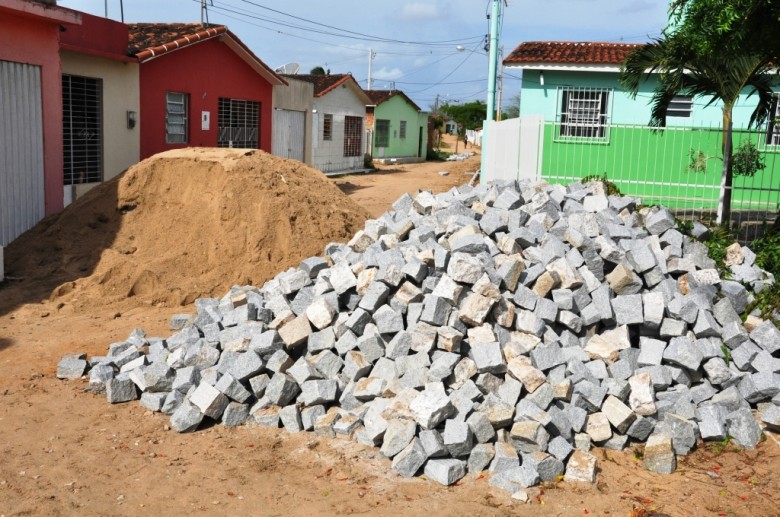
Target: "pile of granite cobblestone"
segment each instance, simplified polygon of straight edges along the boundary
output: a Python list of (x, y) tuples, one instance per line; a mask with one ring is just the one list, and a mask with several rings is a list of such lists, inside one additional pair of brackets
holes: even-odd
[(196, 313), (173, 316), (170, 338), (149, 338), (138, 328), (125, 341), (111, 344), (105, 357), (70, 354), (58, 364), (58, 377), (76, 379), (88, 372), (90, 383), (113, 403), (137, 400), (148, 409), (170, 415), (172, 428), (180, 432), (194, 431), (208, 418), (229, 426), (252, 424), (333, 437), (341, 435), (378, 448), (402, 477), (421, 474), (448, 486), (467, 474), (490, 470), (490, 483), (513, 493), (547, 480), (594, 481), (597, 459), (589, 451), (592, 446), (620, 449), (644, 442), (644, 463), (650, 471), (674, 472), (677, 456), (688, 454), (700, 440), (732, 440), (749, 449), (761, 441), (762, 425), (780, 431), (780, 331), (769, 321), (742, 316), (753, 296), (775, 280), (754, 264), (755, 256), (747, 247), (731, 246), (726, 260), (731, 278), (722, 279), (704, 244), (707, 228), (694, 224), (694, 238), (679, 232), (672, 212), (662, 207), (638, 207), (638, 199), (605, 195), (602, 183), (555, 185), (507, 182), (401, 197), (386, 214), (369, 222), (346, 244), (329, 244), (323, 256), (309, 258), (260, 287), (234, 287), (223, 297), (196, 300)]

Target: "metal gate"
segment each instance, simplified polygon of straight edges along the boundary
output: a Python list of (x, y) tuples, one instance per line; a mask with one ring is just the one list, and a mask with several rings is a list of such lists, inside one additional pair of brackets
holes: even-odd
[(45, 213), (44, 188), (44, 165), (41, 90), (41, 72), (39, 66), (5, 61), (0, 61), (0, 246), (6, 246), (19, 235), (32, 227), (42, 219)]
[(305, 161), (305, 112), (280, 109), (274, 110), (273, 131), (273, 154), (281, 157), (294, 159), (303, 162)]

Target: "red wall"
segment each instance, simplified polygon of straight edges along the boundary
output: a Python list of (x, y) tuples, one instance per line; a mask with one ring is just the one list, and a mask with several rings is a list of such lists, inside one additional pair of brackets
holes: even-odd
[[(271, 152), (272, 86), (226, 45), (216, 38), (170, 53), (140, 65), (141, 111), (140, 121), (141, 137), (141, 159), (169, 149), (193, 146), (215, 147), (217, 142), (218, 99), (222, 97), (260, 102), (260, 149)], [(166, 92), (179, 92), (189, 94), (188, 144), (165, 144)], [(211, 119), (209, 131), (201, 131), (201, 111), (209, 111)]]
[(45, 214), (55, 213), (63, 209), (63, 149), (61, 71), (59, 55), (59, 23), (13, 15), (10, 11), (0, 11), (0, 60), (10, 61), (37, 65), (41, 67), (44, 164)]

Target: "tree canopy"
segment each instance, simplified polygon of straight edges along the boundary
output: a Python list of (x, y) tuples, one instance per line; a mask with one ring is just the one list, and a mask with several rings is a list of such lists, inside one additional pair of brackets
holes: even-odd
[[(770, 0), (678, 0), (673, 6), (676, 23), (669, 27), (662, 38), (639, 47), (628, 56), (622, 66), (620, 81), (635, 98), (642, 82), (652, 74), (657, 76), (658, 81), (653, 93), (650, 126), (665, 127), (668, 107), (677, 95), (688, 95), (709, 98), (709, 105), (721, 100), (723, 116), (723, 161), (721, 191), (718, 209), (718, 221), (727, 225), (730, 223), (731, 190), (734, 171), (733, 160), (732, 111), (744, 89), (757, 100), (749, 124), (755, 127), (763, 123), (771, 113), (774, 75), (770, 73), (769, 65), (778, 54), (772, 48), (780, 46), (774, 39), (763, 34), (763, 28), (754, 27), (756, 11), (751, 9), (770, 11), (775, 8)], [(753, 29), (760, 30), (753, 38), (748, 31)], [(779, 21), (775, 15), (774, 26)]]
[(451, 104), (445, 103), (440, 108), (441, 112), (452, 118), (457, 122), (461, 129), (474, 129), (482, 126), (486, 113), (486, 104), (478, 100), (462, 104)]
[(672, 17), (674, 21), (674, 35), (680, 39), (684, 39), (691, 49), (699, 55), (709, 53), (718, 54), (723, 52), (737, 54), (745, 52), (758, 56), (765, 62), (773, 61), (776, 65), (780, 56), (780, 3), (776, 0), (676, 0), (672, 6)]

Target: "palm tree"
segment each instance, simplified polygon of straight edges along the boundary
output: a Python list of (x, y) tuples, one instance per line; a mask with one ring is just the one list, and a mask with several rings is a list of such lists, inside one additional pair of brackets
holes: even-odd
[(729, 56), (693, 52), (689, 41), (676, 33), (639, 47), (628, 56), (622, 65), (620, 79), (622, 85), (635, 99), (641, 83), (654, 73), (658, 73), (658, 84), (653, 92), (650, 125), (657, 128), (665, 127), (667, 109), (675, 96), (682, 94), (709, 97), (708, 106), (719, 100), (723, 103), (723, 132), (722, 143), (723, 161), (720, 196), (718, 207), (718, 223), (729, 225), (731, 218), (732, 156), (732, 112), (741, 92), (746, 88), (750, 89), (748, 97), (757, 94), (758, 101), (749, 121), (749, 127), (757, 127), (765, 122), (772, 109), (772, 80), (768, 62), (765, 57), (749, 53)]

